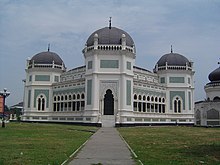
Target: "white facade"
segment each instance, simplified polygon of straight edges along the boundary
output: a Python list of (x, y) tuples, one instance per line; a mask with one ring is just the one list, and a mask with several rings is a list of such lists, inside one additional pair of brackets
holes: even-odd
[[(172, 52), (161, 57), (161, 58), (155, 66), (154, 72), (135, 66), (136, 50), (132, 39), (127, 33), (120, 29), (112, 27), (105, 27), (94, 32), (88, 39), (83, 52), (85, 60), (85, 66), (79, 67), (66, 71), (62, 60), (57, 60), (47, 61), (50, 65), (42, 61), (45, 56), (38, 57), (37, 55), (27, 62), (25, 92), (23, 121), (64, 122), (99, 125), (105, 126), (138, 125), (169, 124), (194, 124), (194, 73), (192, 63), (183, 56)], [(163, 64), (163, 57), (166, 57), (167, 62)], [(37, 61), (35, 65), (33, 58)], [(54, 67), (56, 65), (60, 67)]]

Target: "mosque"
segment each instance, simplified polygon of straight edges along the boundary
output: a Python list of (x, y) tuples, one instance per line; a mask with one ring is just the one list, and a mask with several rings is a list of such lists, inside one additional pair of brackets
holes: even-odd
[(68, 70), (59, 55), (49, 50), (35, 55), (31, 58), (27, 60), (26, 70), (26, 77), (24, 91), (24, 112), (22, 116), (22, 121), (33, 122), (49, 122), (72, 123), (90, 125), (95, 125), (105, 127), (137, 125), (171, 125), (173, 124), (194, 125), (194, 77), (193, 62), (189, 61), (186, 57), (178, 53), (174, 53), (171, 46), (171, 52), (164, 55), (156, 62), (153, 71), (137, 66), (135, 64), (136, 53), (135, 44), (131, 36), (123, 30), (112, 26), (110, 21), (109, 26), (97, 30), (89, 36), (82, 51), (85, 61), (85, 65)]
[(204, 87), (206, 94), (206, 98), (204, 101), (200, 101), (195, 103), (195, 124), (199, 126), (220, 126), (220, 67), (210, 73), (208, 77), (210, 81), (211, 82), (207, 83)]

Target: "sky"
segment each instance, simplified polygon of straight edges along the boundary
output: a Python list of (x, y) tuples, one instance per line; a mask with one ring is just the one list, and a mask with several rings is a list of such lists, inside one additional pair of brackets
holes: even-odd
[(80, 66), (84, 65), (84, 58), (82, 52), (87, 39), (93, 32), (101, 28), (108, 26), (109, 17), (112, 17), (112, 26), (120, 28), (129, 33), (135, 42), (136, 50), (136, 59), (135, 65), (152, 71), (158, 60), (165, 54), (170, 53), (170, 47), (173, 46), (173, 51), (183, 55), (194, 62), (195, 78), (195, 101), (204, 100), (206, 97), (204, 90), (204, 85), (209, 82), (208, 78), (208, 74), (220, 66), (218, 64), (220, 56), (220, 0), (133, 0), (35, 0), (0, 0), (0, 88), (1, 92), (5, 87), (11, 93), (5, 102), (10, 106), (22, 101), (23, 97), (24, 85), (22, 81), (25, 77), (26, 60), (32, 57), (36, 54), (47, 50), (48, 45), (50, 42), (50, 51), (57, 53), (63, 60), (68, 70)]

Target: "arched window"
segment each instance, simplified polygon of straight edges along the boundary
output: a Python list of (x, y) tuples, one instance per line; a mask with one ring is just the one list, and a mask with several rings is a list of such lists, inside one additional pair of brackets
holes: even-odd
[(152, 103), (154, 101), (154, 97), (152, 95), (151, 99)]
[(146, 112), (146, 103), (144, 101), (143, 106), (143, 112)]
[(77, 101), (77, 111), (81, 110), (80, 109), (80, 101)]
[(157, 114), (158, 110), (158, 104), (155, 104), (155, 111)]
[(165, 105), (163, 103), (162, 108), (162, 113), (165, 113)]
[(144, 94), (143, 98), (144, 102), (146, 100), (146, 96)]
[(54, 101), (56, 101), (56, 96), (54, 96)]
[(138, 111), (141, 112), (142, 110), (142, 103), (140, 102), (138, 102)]
[(142, 98), (141, 94), (140, 96), (139, 94), (138, 99), (141, 100)]
[(85, 97), (83, 93), (81, 95), (81, 99), (84, 99)]
[(137, 100), (137, 95), (135, 93), (134, 98), (134, 100)]
[(57, 103), (53, 103), (53, 111), (56, 111), (58, 109), (56, 107)]
[(76, 102), (74, 100), (72, 103), (72, 111), (75, 111), (76, 109)]
[(177, 100), (174, 100), (174, 112), (177, 113)]
[(69, 100), (73, 99), (72, 98), (71, 94), (70, 96), (69, 94)]
[(137, 111), (137, 102), (133, 102), (134, 110), (135, 111)]
[(80, 99), (80, 95), (78, 93), (77, 95), (77, 99)]
[(45, 97), (42, 95), (40, 95), (37, 99), (37, 108), (40, 112), (40, 110), (44, 111), (45, 109), (45, 104), (46, 106), (45, 101)]
[(76, 95), (74, 93), (73, 95), (73, 100), (77, 99), (76, 98)]
[(60, 111), (60, 103), (57, 103), (57, 111)]
[(181, 109), (182, 105), (180, 104), (182, 104), (180, 99), (177, 97), (176, 97), (174, 101), (174, 112), (177, 113), (181, 113)]
[(150, 101), (150, 97), (148, 95), (147, 100), (148, 101)]
[(61, 111), (63, 111), (64, 105), (62, 101), (61, 103), (61, 109), (60, 107)]
[(81, 101), (81, 110), (84, 110), (85, 106), (85, 101)]
[(43, 112), (45, 109), (45, 100), (46, 99), (42, 98), (42, 106), (41, 104), (42, 107), (41, 108)]
[(159, 96), (159, 102), (161, 102), (161, 98)]
[(41, 98), (38, 98), (38, 110), (41, 110)]

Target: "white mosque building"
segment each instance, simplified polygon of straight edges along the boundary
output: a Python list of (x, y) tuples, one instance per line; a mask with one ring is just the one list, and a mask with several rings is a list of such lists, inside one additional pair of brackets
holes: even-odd
[(132, 38), (128, 33), (121, 29), (114, 27), (108, 26), (95, 31), (88, 38), (82, 51), (85, 59), (85, 65), (73, 69), (67, 70), (63, 61), (58, 54), (50, 51), (42, 52), (35, 55), (30, 59), (27, 60), (26, 73), (26, 77), (24, 93), (24, 112), (22, 116), (22, 121), (35, 122), (54, 122), (84, 124), (101, 126), (105, 127), (112, 126), (141, 125), (156, 125), (175, 124), (194, 125), (194, 77), (193, 62), (191, 62), (184, 56), (173, 52), (171, 47), (171, 52), (162, 56), (155, 65), (153, 72), (135, 65), (136, 51), (134, 42)]
[(207, 83), (204, 87), (206, 94), (206, 98), (204, 101), (200, 101), (195, 103), (195, 124), (199, 126), (220, 126), (220, 67), (210, 73), (208, 77), (210, 81), (211, 82)]

